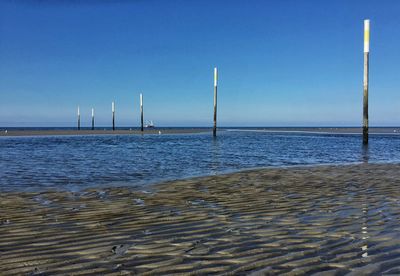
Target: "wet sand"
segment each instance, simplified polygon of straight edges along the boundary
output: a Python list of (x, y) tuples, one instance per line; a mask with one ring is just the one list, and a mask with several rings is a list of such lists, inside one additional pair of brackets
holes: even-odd
[(63, 136), (92, 135), (130, 135), (153, 134), (171, 134), (185, 134), (196, 133), (209, 132), (212, 130), (209, 128), (154, 128), (150, 129), (146, 129), (142, 132), (136, 129), (130, 130), (99, 130), (86, 130), (88, 129), (80, 130), (42, 130), (5, 130), (0, 131), (0, 136), (10, 137), (17, 136), (57, 136), (61, 135)]
[(318, 273), (322, 275), (358, 275), (386, 273), (400, 274), (400, 164), (359, 165), (306, 167), (257, 170), (164, 183), (145, 189), (112, 188), (103, 190), (89, 190), (79, 193), (50, 191), (41, 193), (0, 193), (0, 275), (36, 274), (51, 275), (148, 275), (194, 274), (199, 275), (223, 274), (230, 275), (268, 275), (272, 274), (295, 275)]

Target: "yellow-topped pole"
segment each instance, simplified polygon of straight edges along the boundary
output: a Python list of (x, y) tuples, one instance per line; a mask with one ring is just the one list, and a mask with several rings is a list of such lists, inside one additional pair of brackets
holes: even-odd
[(370, 20), (364, 20), (364, 66), (363, 89), (363, 144), (366, 145), (368, 144), (369, 120), (368, 117), (368, 90), (369, 82), (368, 84), (369, 74), (369, 61), (370, 39)]

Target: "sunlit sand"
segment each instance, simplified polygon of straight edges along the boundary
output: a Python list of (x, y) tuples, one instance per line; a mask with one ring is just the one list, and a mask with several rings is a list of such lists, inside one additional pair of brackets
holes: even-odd
[(0, 258), (1, 273), (9, 275), (29, 273), (41, 273), (75, 275), (88, 273), (117, 275), (152, 274), (162, 275), (195, 272), (199, 274), (243, 274), (254, 273), (258, 275), (284, 273), (295, 275), (326, 271), (339, 274), (351, 272), (355, 274), (388, 272), (398, 275), (400, 244), (399, 227), (400, 211), (400, 165), (383, 165), (361, 164), (360, 165), (307, 167), (254, 170), (225, 175), (170, 182), (143, 189), (113, 188), (102, 190), (88, 190), (79, 194), (68, 192), (20, 193), (1, 193)]

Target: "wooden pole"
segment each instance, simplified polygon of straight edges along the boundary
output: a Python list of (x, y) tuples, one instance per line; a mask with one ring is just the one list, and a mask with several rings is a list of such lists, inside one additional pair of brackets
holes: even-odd
[(140, 104), (141, 120), (141, 130), (143, 133), (144, 129), (144, 123), (143, 108), (143, 96), (141, 92), (140, 97)]
[(368, 84), (369, 74), (369, 52), (370, 30), (370, 21), (368, 20), (364, 20), (364, 67), (363, 90), (363, 144), (366, 145), (368, 144), (369, 121), (368, 116), (368, 90), (369, 82)]
[(115, 128), (115, 103), (113, 100), (112, 105), (112, 129), (114, 132)]
[(217, 127), (217, 87), (218, 75), (218, 71), (216, 67), (214, 69), (214, 116), (213, 120), (214, 120), (213, 132), (213, 136), (216, 137)]
[(92, 130), (94, 130), (94, 108), (92, 108)]
[(77, 121), (78, 119), (77, 125), (77, 129), (80, 130), (80, 109), (78, 105), (77, 114)]

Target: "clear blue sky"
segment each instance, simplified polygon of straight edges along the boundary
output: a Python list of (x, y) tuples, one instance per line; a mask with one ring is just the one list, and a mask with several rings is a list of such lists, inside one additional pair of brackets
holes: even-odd
[(107, 1), (5, 0), (0, 2), (0, 126), (74, 126), (76, 121), (76, 106), (80, 104), (83, 126), (89, 126), (91, 107), (95, 107), (97, 124), (106, 126), (111, 124), (111, 101), (116, 100), (117, 126), (139, 126), (139, 93), (144, 92), (145, 119), (151, 119), (159, 126), (212, 126), (213, 66), (219, 67), (219, 97), (218, 116), (220, 126), (313, 126), (320, 125), (356, 126), (362, 123), (363, 31), (363, 19), (371, 19), (370, 87), (370, 125), (400, 125), (400, 1), (314, 1), (282, 0), (268, 1), (166, 0)]

